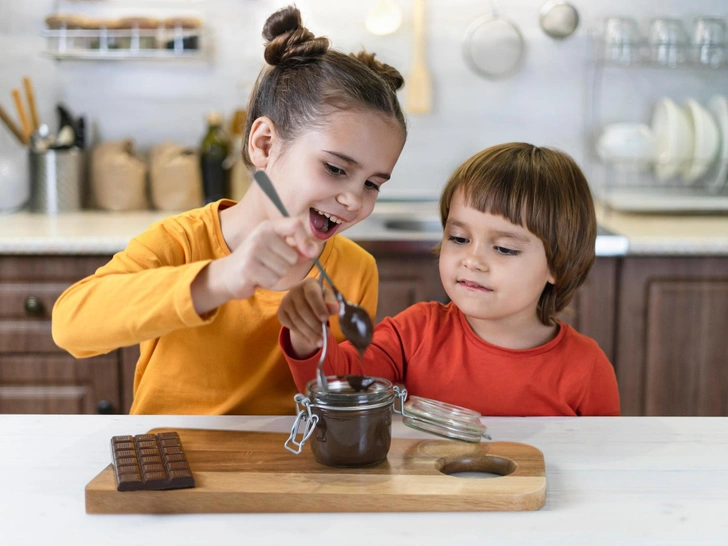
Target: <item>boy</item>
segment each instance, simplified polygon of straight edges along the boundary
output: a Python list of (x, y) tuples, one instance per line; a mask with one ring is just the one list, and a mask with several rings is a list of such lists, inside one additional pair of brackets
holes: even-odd
[[(565, 415), (620, 415), (619, 396), (614, 369), (596, 342), (556, 319), (585, 279), (595, 259), (596, 219), (588, 183), (574, 161), (562, 152), (519, 142), (491, 147), (473, 156), (457, 169), (445, 187), (439, 205), (445, 234), (438, 248), (440, 276), (451, 303), (420, 303), (376, 325), (372, 342), (360, 364), (357, 350), (347, 342), (337, 345), (331, 337), (324, 370), (330, 374), (362, 374), (384, 378), (404, 384), (410, 394), (469, 408), (486, 415), (528, 416)], [(300, 391), (314, 377), (321, 344), (321, 323), (339, 307), (331, 293), (309, 279), (291, 290), (281, 303), (279, 318), (284, 327), (279, 340)]]

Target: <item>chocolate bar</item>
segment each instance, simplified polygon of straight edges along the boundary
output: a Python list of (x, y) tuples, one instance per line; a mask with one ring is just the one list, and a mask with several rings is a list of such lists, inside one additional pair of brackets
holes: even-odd
[(111, 438), (111, 448), (117, 486), (117, 491), (158, 490), (189, 488), (195, 486), (194, 478), (177, 432), (164, 432), (155, 434), (145, 434), (133, 436), (115, 436)]

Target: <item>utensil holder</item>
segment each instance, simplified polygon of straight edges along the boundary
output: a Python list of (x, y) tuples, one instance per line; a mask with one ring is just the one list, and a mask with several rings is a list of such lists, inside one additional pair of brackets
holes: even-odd
[(78, 148), (70, 148), (61, 150), (29, 151), (29, 159), (31, 194), (29, 204), (29, 209), (34, 212), (52, 213), (81, 210), (83, 197), (83, 183), (85, 172), (84, 153)]

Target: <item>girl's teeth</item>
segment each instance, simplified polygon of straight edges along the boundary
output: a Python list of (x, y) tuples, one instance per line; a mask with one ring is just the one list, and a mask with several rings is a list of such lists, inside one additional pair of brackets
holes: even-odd
[(317, 209), (313, 209), (320, 215), (322, 215), (328, 218), (333, 222), (338, 224), (342, 224), (342, 220), (335, 216)]

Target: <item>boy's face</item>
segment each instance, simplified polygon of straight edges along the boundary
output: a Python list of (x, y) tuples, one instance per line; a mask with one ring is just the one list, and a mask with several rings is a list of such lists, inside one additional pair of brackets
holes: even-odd
[(512, 223), (503, 217), (481, 212), (466, 205), (462, 197), (462, 191), (457, 191), (453, 198), (443, 236), (439, 262), (440, 276), (445, 289), (452, 302), (467, 316), (470, 323), (475, 329), (480, 321), (482, 325), (490, 324), (503, 329), (533, 327), (540, 323), (536, 314), (538, 301), (547, 282), (554, 283), (555, 279), (549, 270), (543, 244), (539, 238), (524, 227)]

